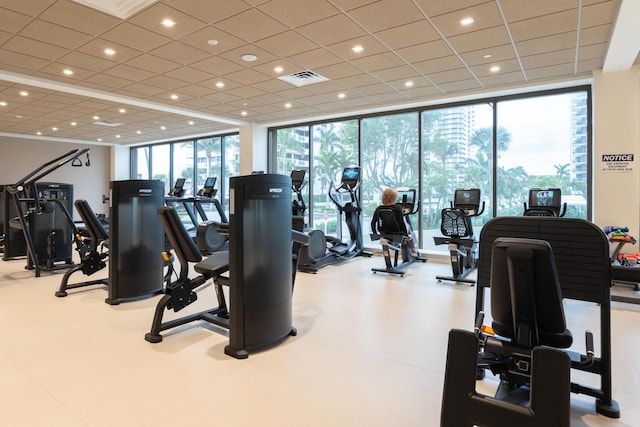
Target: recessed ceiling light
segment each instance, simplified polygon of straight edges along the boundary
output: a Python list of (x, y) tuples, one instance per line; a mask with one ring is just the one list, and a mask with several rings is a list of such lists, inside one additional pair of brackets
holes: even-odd
[(114, 49), (110, 48), (106, 48), (103, 52), (107, 55), (112, 56), (116, 53)]
[(414, 84), (414, 82), (412, 81), (408, 81), (404, 83), (405, 87), (412, 87)]
[(76, 126), (78, 124), (75, 122), (70, 122), (71, 127), (72, 126)]
[(276, 66), (274, 69), (275, 72), (278, 73), (282, 73), (284, 70), (284, 68), (280, 66)]
[(170, 28), (176, 25), (176, 23), (172, 20), (168, 18), (166, 18), (161, 22), (163, 26)]
[(291, 108), (292, 106), (292, 104), (290, 103), (286, 103), (285, 106), (285, 108)]
[(216, 85), (216, 87), (221, 88), (225, 86), (226, 85), (222, 82), (217, 82)]
[(139, 130), (135, 132), (138, 134), (139, 134), (143, 133)]
[(336, 96), (341, 99), (346, 97), (346, 94), (344, 93), (340, 93)]
[(96, 121), (100, 119), (99, 116), (95, 115), (94, 117), (93, 115), (93, 120), (97, 120)]
[(52, 127), (53, 132), (54, 131), (57, 131), (59, 129), (56, 127)]
[(120, 138), (121, 137), (118, 133), (116, 136), (116, 138)]
[(35, 133), (38, 135), (42, 135), (42, 132), (39, 131)]
[(15, 117), (18, 119), (22, 119), (24, 117), (21, 115), (16, 115)]
[(206, 42), (211, 46), (215, 46), (219, 44), (219, 41), (215, 39), (211, 39)]
[(0, 101), (0, 106), (7, 106), (7, 103), (4, 101)]
[(122, 108), (120, 108), (119, 111), (121, 113), (126, 113), (126, 109)]
[(64, 74), (68, 76), (70, 76), (74, 74), (73, 70), (69, 69), (65, 69), (63, 70), (63, 74)]
[(352, 47), (352, 51), (356, 53), (359, 53), (363, 51), (364, 50), (363, 46), (359, 45), (355, 45), (357, 46)]
[(241, 59), (246, 62), (252, 62), (257, 60), (258, 59), (256, 55), (252, 54), (245, 54), (241, 56)]
[(179, 96), (175, 94), (172, 94), (171, 97), (171, 99), (176, 100), (180, 97)]
[(243, 116), (247, 116), (248, 114), (248, 112), (246, 111), (242, 111), (241, 114)]
[(474, 19), (471, 17), (466, 17), (468, 18), (464, 18), (459, 21), (461, 25), (466, 26), (470, 25), (474, 23)]
[(492, 57), (492, 55), (490, 54), (487, 54), (483, 55), (484, 60), (485, 59), (488, 59)]
[(187, 123), (190, 125), (194, 125), (194, 121), (191, 120)]
[(166, 130), (166, 127), (165, 126), (161, 126), (160, 129), (162, 130)]
[(102, 138), (98, 138), (97, 141), (100, 142), (102, 141)]
[(490, 68), (490, 72), (495, 73), (499, 71), (500, 71), (500, 67), (496, 65), (497, 66), (493, 66)]
[(29, 95), (30, 94), (26, 91), (21, 91), (20, 94), (21, 96), (25, 97)]

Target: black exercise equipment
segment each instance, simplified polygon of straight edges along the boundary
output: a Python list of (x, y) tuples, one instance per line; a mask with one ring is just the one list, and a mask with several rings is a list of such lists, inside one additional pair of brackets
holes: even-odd
[(475, 284), (474, 280), (469, 279), (465, 277), (477, 267), (477, 247), (478, 243), (475, 239), (471, 219), (482, 214), (485, 207), (485, 203), (480, 204), (480, 189), (455, 189), (454, 200), (449, 208), (441, 210), (441, 232), (446, 237), (433, 237), (436, 245), (448, 245), (452, 270), (452, 276), (435, 276), (438, 281), (446, 280), (471, 284)]
[(68, 290), (99, 284), (104, 285), (108, 285), (109, 279), (105, 278), (92, 280), (71, 284), (67, 283), (72, 275), (80, 270), (85, 276), (90, 276), (106, 267), (106, 261), (109, 255), (107, 248), (109, 236), (107, 231), (102, 224), (86, 200), (78, 199), (74, 204), (84, 225), (83, 231), (76, 231), (76, 250), (79, 254), (80, 259), (80, 263), (76, 265), (65, 273), (58, 290), (54, 295), (58, 297), (66, 297)]
[[(178, 211), (181, 206), (189, 217), (191, 222), (191, 226), (187, 230), (202, 253), (206, 255), (226, 248), (228, 242), (223, 233), (219, 233), (219, 229), (222, 224), (228, 224), (228, 220), (219, 202), (215, 197), (217, 191), (214, 187), (218, 177), (208, 177), (205, 182), (204, 186), (200, 189), (195, 197), (185, 197), (184, 182), (185, 178), (178, 178), (174, 186), (165, 199), (165, 203)], [(219, 221), (214, 221), (209, 218), (203, 205), (212, 204), (215, 208), (219, 217)]]
[(596, 412), (615, 419), (620, 416), (620, 409), (617, 402), (612, 399), (611, 312), (611, 268), (609, 254), (609, 243), (603, 231), (592, 223), (581, 219), (550, 217), (496, 217), (483, 226), (479, 241), (479, 256), (477, 282), (476, 316), (484, 311), (484, 288), (493, 286), (492, 261), (492, 253), (493, 243), (499, 238), (523, 238), (547, 241), (552, 249), (562, 298), (590, 302), (596, 304), (600, 310), (599, 329), (600, 343), (599, 348), (600, 354), (589, 366), (572, 364), (572, 369), (588, 372), (600, 378), (600, 386), (593, 386), (576, 383), (571, 383), (571, 392), (588, 395), (596, 398)]
[[(171, 281), (174, 270), (171, 263), (170, 270), (167, 276), (168, 282), (165, 288), (165, 295), (161, 298), (156, 307), (150, 332), (145, 335), (145, 340), (152, 343), (157, 343), (163, 340), (160, 332), (198, 320), (203, 320), (228, 329), (229, 325), (229, 314), (222, 286), (230, 284), (228, 278), (221, 275), (229, 270), (229, 255), (227, 251), (216, 252), (204, 260), (200, 252), (185, 228), (174, 208), (169, 206), (158, 207), (157, 212), (171, 248), (175, 253), (180, 266), (177, 279)], [(217, 307), (165, 322), (162, 322), (165, 309), (171, 309), (176, 313), (197, 300), (196, 289), (206, 283), (209, 279), (213, 279), (215, 289), (218, 301)], [(194, 264), (194, 269), (199, 275), (194, 278), (189, 278), (189, 264)], [(165, 252), (165, 259), (169, 259), (169, 254)]]
[(562, 217), (565, 215), (567, 207), (567, 203), (561, 203), (561, 188), (533, 188), (529, 190), (529, 202), (524, 204), (524, 216), (541, 216)]
[[(7, 260), (14, 256), (27, 255), (26, 269), (33, 270), (37, 278), (43, 270), (48, 271), (64, 268), (69, 268), (72, 264), (72, 245), (74, 237), (72, 231), (73, 218), (70, 213), (73, 197), (73, 188), (70, 184), (44, 183), (39, 181), (54, 171), (88, 152), (89, 148), (81, 150), (75, 149), (40, 166), (12, 185), (5, 185), (6, 197), (10, 198), (11, 208), (7, 208), (5, 221), (8, 226), (5, 231), (6, 237), (4, 243), (5, 247), (3, 259)], [(14, 242), (12, 238), (20, 235), (10, 232), (10, 228), (21, 232), (24, 241), (18, 238), (18, 246), (26, 245), (25, 253), (16, 254), (12, 246)], [(63, 265), (55, 264), (61, 260)]]
[[(230, 232), (230, 251), (217, 252), (204, 259), (187, 232), (174, 209), (170, 207), (161, 207), (158, 212), (172, 247), (180, 263), (179, 276), (166, 286), (166, 293), (157, 305), (150, 332), (145, 335), (146, 340), (154, 343), (163, 340), (159, 332), (197, 320), (204, 320), (229, 330), (229, 345), (225, 347), (225, 353), (237, 358), (246, 358), (250, 352), (274, 345), (296, 332), (292, 325), (292, 295), (299, 247), (308, 243), (308, 236), (292, 230), (288, 214), (290, 207), (290, 180), (287, 176), (263, 174), (231, 178), (230, 189), (232, 196)], [(197, 299), (196, 289), (206, 283), (209, 279), (213, 279), (218, 299), (218, 307), (162, 323), (162, 317), (165, 309), (181, 310)], [(190, 263), (195, 263), (194, 269), (199, 275), (192, 279), (188, 277)], [(223, 287), (229, 285), (230, 307), (226, 304)], [(266, 210), (270, 213), (269, 217), (263, 214)]]
[(295, 198), (292, 198), (292, 217), (293, 229), (301, 232), (306, 230), (307, 226), (305, 219), (305, 214), (307, 208), (302, 194), (302, 190), (306, 184), (305, 179), (306, 170), (292, 170), (290, 175), (292, 182), (292, 188)]
[[(469, 364), (479, 371), (478, 377), (483, 379), (485, 368), (499, 376), (500, 382), (494, 400), (487, 406), (466, 411), (455, 405), (468, 398), (468, 379), (458, 377), (459, 382), (455, 384), (456, 374), (447, 372), (449, 383), (445, 382), (445, 396), (442, 415), (448, 421), (442, 425), (460, 426), (472, 425), (471, 420), (478, 421), (478, 416), (484, 412), (481, 425), (548, 425), (567, 426), (569, 421), (570, 367), (589, 369), (595, 362), (592, 332), (585, 331), (586, 351), (584, 355), (571, 351), (543, 354), (536, 350), (567, 349), (573, 344), (573, 336), (566, 326), (561, 293), (556, 264), (550, 244), (543, 240), (520, 238), (497, 238), (493, 243), (491, 259), (491, 328), (482, 327), (484, 313), (480, 312), (475, 324), (477, 360), (466, 359), (457, 342), (450, 346), (451, 370), (458, 370), (460, 364)], [(539, 383), (533, 384), (534, 369), (539, 377)], [(490, 406), (503, 407), (503, 411), (490, 411)], [(523, 410), (536, 402), (532, 411)], [(519, 402), (522, 406), (512, 405)]]
[[(306, 231), (309, 236), (309, 247), (303, 247), (300, 255), (299, 270), (304, 272), (315, 273), (321, 268), (348, 259), (358, 256), (371, 256), (371, 254), (364, 251), (361, 215), (362, 209), (357, 192), (361, 183), (361, 167), (352, 166), (343, 169), (341, 184), (336, 187), (331, 183), (329, 187), (328, 196), (337, 207), (339, 211), (341, 220), (343, 215), (349, 231), (350, 239), (345, 242), (338, 238), (326, 235), (320, 230), (315, 229)], [(348, 196), (347, 201), (343, 200), (344, 196)]]
[(161, 293), (163, 289), (163, 270), (164, 262), (161, 255), (164, 248), (164, 235), (162, 226), (156, 210), (163, 205), (164, 182), (157, 180), (126, 180), (124, 181), (111, 181), (110, 186), (110, 213), (109, 248), (110, 246), (108, 296), (105, 302), (112, 305)]
[[(427, 258), (421, 256), (419, 252), (412, 255), (409, 242), (409, 236), (414, 239), (410, 216), (416, 214), (419, 210), (419, 204), (416, 189), (398, 188), (398, 200), (396, 204), (402, 211), (403, 221), (399, 221), (396, 214), (397, 207), (381, 205), (376, 208), (372, 217), (372, 232), (370, 236), (372, 241), (380, 240), (385, 261), (385, 268), (372, 268), (373, 273), (380, 272), (404, 276), (406, 267), (415, 261), (426, 262)], [(414, 241), (413, 245), (418, 251), (418, 242)], [(398, 263), (400, 253), (402, 257), (402, 263)], [(391, 249), (394, 253), (392, 262)]]

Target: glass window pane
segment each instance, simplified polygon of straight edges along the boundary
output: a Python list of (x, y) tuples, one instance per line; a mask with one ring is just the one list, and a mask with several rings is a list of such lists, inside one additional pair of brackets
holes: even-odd
[(165, 194), (167, 194), (173, 186), (173, 183), (169, 183), (170, 167), (170, 144), (164, 144), (162, 145), (156, 145), (151, 147), (152, 163), (152, 180), (159, 180), (163, 182), (165, 186)]
[(173, 156), (172, 160), (173, 166), (173, 173), (174, 179), (181, 178), (185, 178), (185, 196), (193, 196), (195, 191), (193, 183), (194, 169), (193, 171), (194, 147), (193, 141), (187, 141), (173, 144)]
[[(366, 245), (372, 244), (370, 237), (370, 223), (374, 211), (381, 203), (381, 195), (385, 188), (409, 187), (418, 190), (419, 173), (418, 112), (407, 113), (369, 118), (361, 120), (361, 133), (363, 181), (361, 193), (364, 210), (363, 215), (363, 238)], [(416, 215), (411, 220), (413, 229), (417, 232), (418, 223)]]
[[(358, 165), (358, 121), (353, 121), (335, 122), (318, 125), (314, 125), (312, 129), (312, 138), (313, 150), (312, 167), (309, 179), (311, 186), (312, 201), (310, 205), (310, 227), (317, 228), (327, 235), (340, 237), (349, 235), (345, 222), (342, 219), (338, 208), (328, 196), (330, 188), (340, 185), (343, 169), (349, 166)], [(344, 204), (347, 199), (338, 201)]]
[(222, 206), (227, 216), (229, 215), (229, 203), (228, 186), (229, 178), (231, 177), (240, 175), (240, 138), (238, 133), (237, 135), (224, 136), (225, 161), (224, 170), (224, 181), (219, 184), (224, 202)]
[[(196, 193), (204, 187), (205, 182), (208, 177), (216, 177), (216, 182), (215, 188), (219, 189), (221, 184), (222, 160), (222, 137), (212, 137), (196, 140), (197, 154)], [(213, 221), (221, 221), (221, 216), (217, 211), (213, 203), (200, 203), (208, 220)], [(218, 193), (215, 197), (219, 197)]]
[(586, 199), (587, 193), (587, 123), (586, 92), (543, 96), (499, 102), (497, 118), (499, 130), (504, 136), (498, 139), (497, 168), (497, 190), (498, 198), (497, 215), (522, 215), (524, 211), (524, 203), (528, 201), (530, 188), (560, 188), (562, 192), (562, 203), (567, 203), (566, 217), (587, 218)]
[(135, 161), (131, 175), (133, 179), (138, 179), (145, 180), (149, 179), (149, 173), (150, 157), (149, 159), (150, 147), (140, 147), (132, 149)]
[(451, 206), (456, 188), (479, 188), (481, 192), (481, 201), (485, 202), (485, 214), (472, 220), (474, 235), (478, 235), (482, 224), (491, 218), (493, 152), (493, 120), (491, 103), (424, 111), (422, 116), (423, 176), (422, 206), (423, 216), (422, 220), (423, 246), (432, 251), (447, 252), (448, 248), (444, 245), (436, 246), (432, 237), (441, 236), (441, 209)]

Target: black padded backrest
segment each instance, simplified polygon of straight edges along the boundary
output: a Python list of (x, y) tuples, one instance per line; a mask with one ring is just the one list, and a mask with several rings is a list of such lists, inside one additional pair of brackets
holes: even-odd
[(109, 240), (109, 235), (102, 225), (86, 200), (79, 199), (74, 202), (74, 204), (86, 228), (86, 230), (89, 235), (97, 244), (102, 241)]
[(395, 207), (382, 205), (377, 207), (374, 213), (373, 218), (375, 226), (374, 233), (382, 234), (405, 235), (407, 234), (407, 228), (402, 224), (398, 223), (397, 217), (394, 208)]
[(514, 238), (497, 238), (493, 244), (491, 266), (491, 309), (492, 325), (497, 334), (512, 339), (516, 344), (528, 347), (543, 345), (562, 348), (569, 347), (572, 343), (571, 333), (567, 330), (555, 261), (551, 247), (548, 242), (534, 239)]
[(196, 263), (202, 261), (202, 255), (185, 228), (175, 210), (169, 206), (162, 206), (157, 209), (159, 217), (171, 246), (182, 265), (184, 265), (188, 262)]
[(611, 265), (609, 254), (609, 243), (603, 231), (593, 223), (582, 219), (555, 217), (535, 217), (507, 216), (494, 218), (483, 226), (479, 238), (479, 251), (477, 281), (478, 286), (489, 287), (491, 283), (490, 277), (492, 244), (499, 237), (517, 237), (544, 240), (549, 242), (553, 251), (563, 298), (575, 299), (610, 305)]
[(473, 230), (470, 218), (463, 209), (455, 208), (446, 208), (441, 211), (441, 231), (445, 236), (452, 237), (467, 237), (473, 235)]

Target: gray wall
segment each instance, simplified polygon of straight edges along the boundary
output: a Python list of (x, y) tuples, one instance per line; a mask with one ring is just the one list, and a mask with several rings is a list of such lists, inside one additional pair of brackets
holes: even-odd
[[(89, 148), (90, 166), (85, 166), (86, 156), (82, 156), (83, 167), (72, 167), (69, 163), (42, 178), (41, 182), (57, 182), (70, 184), (74, 186), (74, 199), (86, 199), (96, 213), (103, 213), (108, 214), (108, 204), (102, 204), (102, 194), (109, 195), (109, 189), (111, 155), (109, 146), (87, 145), (47, 141), (47, 142), (6, 138), (0, 137), (0, 184), (14, 184), (43, 164), (72, 150)], [(73, 215), (75, 220), (79, 220), (79, 215), (74, 210)]]

